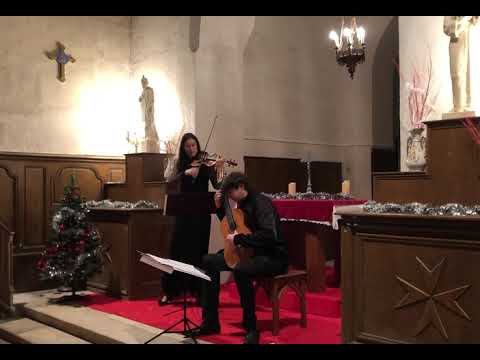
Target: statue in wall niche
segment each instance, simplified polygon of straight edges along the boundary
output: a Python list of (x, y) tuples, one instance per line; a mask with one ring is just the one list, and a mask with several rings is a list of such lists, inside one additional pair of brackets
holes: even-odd
[(471, 41), (471, 33), (472, 27), (476, 25), (478, 21), (478, 16), (445, 16), (443, 28), (446, 35), (450, 37), (449, 51), (450, 63), (450, 70), (452, 86), (453, 100), (453, 109), (442, 117), (444, 118), (476, 116), (472, 109), (471, 82), (471, 65), (472, 45), (478, 46)]
[(156, 129), (155, 125), (154, 112), (154, 92), (152, 88), (148, 86), (148, 80), (144, 75), (141, 80), (143, 91), (139, 99), (142, 109), (142, 121), (144, 122), (145, 136), (142, 146), (144, 152), (149, 152), (156, 153), (160, 152), (159, 139)]

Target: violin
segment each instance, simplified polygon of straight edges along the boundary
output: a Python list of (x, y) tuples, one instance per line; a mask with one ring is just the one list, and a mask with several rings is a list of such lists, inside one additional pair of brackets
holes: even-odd
[(231, 167), (235, 167), (239, 165), (236, 161), (232, 160), (223, 159), (222, 157), (216, 154), (209, 154), (205, 152), (203, 152), (199, 159), (193, 161), (191, 164), (192, 167), (199, 167), (202, 165), (209, 167), (213, 166), (217, 164), (217, 161), (222, 160), (225, 165)]
[(242, 209), (236, 208), (232, 209), (228, 200), (228, 198), (224, 193), (223, 200), (225, 215), (220, 224), (222, 235), (224, 239), (224, 256), (226, 264), (232, 269), (243, 259), (253, 256), (253, 249), (249, 248), (236, 247), (234, 244), (226, 239), (229, 234), (235, 233), (248, 235), (252, 233), (246, 224), (245, 219), (245, 214)]

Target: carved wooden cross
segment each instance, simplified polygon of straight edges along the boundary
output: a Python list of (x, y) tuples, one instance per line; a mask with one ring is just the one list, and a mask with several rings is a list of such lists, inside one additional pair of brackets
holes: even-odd
[(52, 60), (56, 60), (58, 69), (57, 74), (57, 79), (62, 82), (65, 82), (65, 65), (69, 62), (74, 63), (76, 61), (72, 56), (65, 53), (65, 46), (59, 42), (57, 42), (57, 49), (53, 51), (49, 52), (45, 52), (47, 57)]

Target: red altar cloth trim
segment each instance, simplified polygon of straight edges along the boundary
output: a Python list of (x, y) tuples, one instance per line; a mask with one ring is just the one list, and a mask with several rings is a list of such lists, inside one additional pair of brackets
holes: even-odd
[(331, 224), (334, 207), (350, 205), (360, 205), (365, 203), (368, 201), (359, 199), (349, 200), (299, 200), (283, 199), (281, 200), (272, 200), (278, 212), (281, 219), (304, 221), (327, 222)]

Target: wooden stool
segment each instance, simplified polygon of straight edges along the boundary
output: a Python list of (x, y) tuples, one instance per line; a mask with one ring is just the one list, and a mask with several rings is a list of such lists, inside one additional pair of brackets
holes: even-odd
[(289, 287), (295, 291), (300, 301), (301, 322), (300, 323), (302, 328), (307, 327), (306, 306), (306, 300), (305, 295), (307, 287), (307, 275), (306, 271), (298, 270), (289, 270), (288, 273), (272, 277), (256, 278), (255, 293), (257, 292), (258, 288), (262, 287), (270, 301), (272, 307), (273, 319), (273, 325), (272, 334), (277, 335), (279, 331), (279, 311), (280, 299), (284, 290)]

